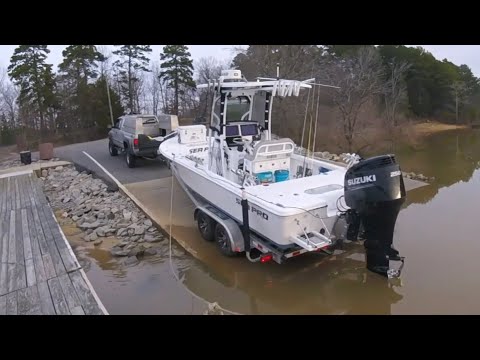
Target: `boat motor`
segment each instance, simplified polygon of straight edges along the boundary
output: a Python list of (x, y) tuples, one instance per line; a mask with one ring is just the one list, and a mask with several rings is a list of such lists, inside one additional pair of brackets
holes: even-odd
[[(344, 183), (345, 203), (350, 208), (347, 212), (346, 217), (348, 226), (347, 231), (347, 240), (357, 241), (360, 229), (365, 242), (367, 269), (387, 277), (399, 277), (403, 265), (403, 257), (399, 257), (399, 253), (392, 245), (394, 228), (399, 211), (406, 198), (406, 193), (402, 174), (394, 155), (382, 155), (366, 159), (362, 159), (347, 170)], [(390, 269), (390, 260), (402, 262), (399, 270)]]

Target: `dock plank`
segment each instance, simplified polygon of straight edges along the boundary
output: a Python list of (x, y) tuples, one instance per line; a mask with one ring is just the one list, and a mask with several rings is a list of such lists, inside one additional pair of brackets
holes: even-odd
[(12, 292), (8, 294), (6, 296), (6, 315), (17, 315), (17, 292)]
[(36, 234), (38, 241), (40, 249), (42, 255), (48, 254), (49, 252), (47, 242), (42, 228), (38, 209), (42, 205), (38, 205), (31, 208), (34, 221), (34, 230)]
[(49, 279), (53, 278), (57, 276), (52, 260), (50, 254), (46, 254), (42, 255), (42, 258), (44, 266), (46, 278)]
[(74, 308), (81, 307), (81, 303), (76, 292), (76, 291), (68, 274), (65, 274), (60, 276), (59, 275), (58, 279), (62, 288), (63, 293), (65, 297), (67, 304), (69, 308), (72, 313)]
[(17, 206), (17, 210), (27, 207), (26, 206), (24, 199), (22, 185), (22, 180), (23, 176), (16, 176), (16, 192), (18, 197)]
[(0, 263), (0, 296), (7, 294), (9, 292), (8, 273), (8, 263), (4, 262)]
[[(44, 212), (45, 209), (39, 209), (39, 216), (41, 221), (43, 232), (45, 236), (51, 259), (57, 275), (63, 274), (67, 272), (59, 252), (50, 229), (51, 224), (48, 222)], [(43, 205), (42, 208), (46, 207), (49, 209), (48, 205)]]
[(13, 265), (16, 261), (16, 235), (15, 233), (16, 229), (15, 222), (16, 224), (15, 214), (15, 210), (10, 210), (9, 219), (9, 237), (8, 254), (8, 258), (7, 262)]
[[(33, 257), (35, 270), (36, 280), (38, 282), (42, 282), (47, 280), (44, 267), (42, 255), (40, 249), (39, 243), (38, 243), (36, 231), (32, 228), (31, 237), (32, 255)], [(33, 218), (32, 208), (28, 209), (28, 217), (30, 218), (30, 222)], [(34, 226), (31, 221), (29, 226)]]
[(30, 234), (29, 227), (30, 223), (27, 214), (27, 209), (22, 209), (21, 211), (22, 227), (22, 231), (24, 247), (24, 256), (25, 260), (32, 259), (33, 257), (32, 251)]
[(8, 290), (8, 256), (9, 234), (9, 223), (5, 217), (5, 221), (0, 220), (0, 241), (1, 239), (0, 246), (0, 296), (7, 294)]
[(6, 315), (6, 295), (2, 296), (0, 296), (0, 316), (5, 315)]
[(42, 313), (40, 298), (38, 291), (37, 286), (32, 286), (17, 291), (17, 309), (18, 315), (41, 315)]
[(55, 216), (49, 207), (44, 206), (44, 212), (46, 220), (46, 223), (48, 223), (51, 234), (56, 245), (62, 261), (66, 270), (66, 272), (70, 272), (80, 268), (78, 261), (73, 257), (67, 245), (67, 241), (62, 234), (59, 226), (54, 216)]
[(34, 261), (32, 257), (31, 259), (26, 259), (26, 273), (27, 287), (29, 287), (35, 285), (37, 281), (36, 278)]
[(6, 187), (7, 180), (3, 178), (1, 179), (0, 180), (0, 219), (3, 219), (3, 214), (5, 214), (6, 210), (6, 198), (8, 195), (8, 193)]
[(78, 270), (68, 274), (71, 280), (76, 291), (82, 306), (86, 315), (101, 315), (103, 314), (92, 293), (85, 282), (81, 274), (80, 275), (80, 270)]
[(59, 281), (57, 277), (52, 279), (48, 280), (48, 284), (53, 301), (56, 313), (59, 315), (69, 315), (70, 311), (68, 306)]
[(21, 289), (27, 287), (26, 270), (24, 252), (23, 233), (22, 226), (23, 228), (21, 209), (17, 209), (15, 212), (16, 225), (15, 223), (16, 229), (15, 231), (16, 235), (16, 264), (15, 268), (16, 274), (15, 274), (17, 285), (15, 290)]
[(79, 307), (76, 307), (72, 309), (71, 310), (71, 314), (74, 315), (85, 315), (85, 312), (84, 312), (82, 307), (81, 306), (77, 306)]
[(43, 315), (54, 315), (56, 314), (50, 290), (46, 281), (42, 282), (37, 283), (38, 293), (39, 291), (39, 297), (41, 309)]
[(30, 206), (35, 206), (35, 199), (33, 194), (33, 190), (32, 179), (33, 175), (31, 174), (30, 173), (26, 179), (26, 184), (27, 194), (30, 200)]
[(14, 180), (15, 188), (15, 210), (20, 209), (21, 209), (22, 205), (21, 202), (21, 198), (18, 184), (18, 180), (19, 176), (14, 176), (15, 182)]

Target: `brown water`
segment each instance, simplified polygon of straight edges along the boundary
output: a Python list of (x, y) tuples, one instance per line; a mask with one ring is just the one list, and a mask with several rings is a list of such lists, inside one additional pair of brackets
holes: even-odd
[[(243, 257), (230, 259), (219, 255), (214, 245), (201, 240), (192, 218), (192, 207), (183, 198), (173, 212), (173, 235), (184, 240), (195, 253), (195, 258), (178, 246), (173, 246), (173, 264), (186, 287), (205, 299), (218, 302), (222, 307), (248, 314), (480, 314), (480, 262), (478, 256), (480, 249), (477, 233), (477, 215), (480, 209), (480, 132), (448, 132), (431, 137), (421, 150), (414, 152), (406, 148), (396, 151), (403, 170), (436, 177), (434, 184), (411, 191), (397, 221), (394, 243), (406, 260), (401, 281), (390, 281), (366, 271), (362, 245), (350, 244), (333, 256), (311, 254), (281, 265), (251, 263)], [(121, 265), (102, 249), (76, 247), (75, 251), (86, 268), (88, 276), (110, 314), (202, 314), (206, 304), (193, 298), (173, 276), (170, 269), (168, 253), (168, 240), (164, 241), (160, 255), (143, 261), (138, 265), (128, 268)]]

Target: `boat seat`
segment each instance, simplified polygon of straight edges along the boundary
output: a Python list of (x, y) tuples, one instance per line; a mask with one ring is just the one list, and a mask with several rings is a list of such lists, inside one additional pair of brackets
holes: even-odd
[(290, 170), (290, 157), (294, 151), (294, 143), (291, 139), (285, 138), (281, 139), (273, 140), (262, 140), (256, 143), (252, 152), (246, 154), (244, 160), (244, 169), (252, 173), (257, 173), (266, 171), (285, 170)]
[(263, 160), (270, 158), (274, 155), (276, 155), (276, 158), (281, 158), (290, 157), (293, 152), (295, 147), (294, 143), (291, 139), (287, 138), (281, 138), (283, 139), (269, 140), (262, 140), (256, 143), (252, 153), (251, 154), (247, 154), (245, 158), (250, 161)]

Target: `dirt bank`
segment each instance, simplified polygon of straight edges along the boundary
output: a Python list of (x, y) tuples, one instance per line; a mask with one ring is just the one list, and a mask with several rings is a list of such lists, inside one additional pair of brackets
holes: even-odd
[(417, 123), (412, 125), (412, 131), (418, 135), (424, 136), (434, 134), (439, 132), (455, 130), (460, 130), (470, 128), (466, 125), (462, 125), (446, 124), (434, 121), (427, 122)]

